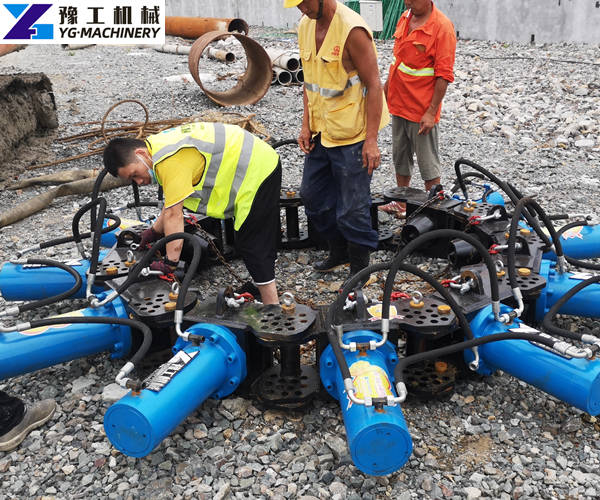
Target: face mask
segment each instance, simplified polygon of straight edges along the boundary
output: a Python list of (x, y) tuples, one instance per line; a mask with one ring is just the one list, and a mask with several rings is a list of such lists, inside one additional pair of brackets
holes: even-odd
[(139, 155), (135, 155), (143, 162), (146, 167), (148, 171), (150, 178), (150, 184), (153, 185), (157, 184), (158, 182), (153, 168), (149, 167), (148, 166), (145, 160), (145, 158)]

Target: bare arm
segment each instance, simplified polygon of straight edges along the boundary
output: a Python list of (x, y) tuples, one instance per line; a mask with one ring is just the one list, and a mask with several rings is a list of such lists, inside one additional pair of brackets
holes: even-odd
[[(183, 213), (183, 202), (164, 209), (153, 225), (154, 230), (167, 236), (174, 233), (183, 232), (184, 228)], [(172, 261), (176, 262), (179, 260), (183, 244), (183, 240), (175, 240), (167, 243), (166, 250), (167, 258)]]
[(435, 125), (435, 117), (438, 109), (445, 95), (448, 85), (448, 81), (440, 77), (438, 77), (435, 82), (434, 91), (431, 102), (425, 113), (421, 119), (418, 134), (423, 135), (427, 135)]
[(314, 144), (311, 143), (312, 131), (310, 130), (309, 119), (308, 98), (306, 93), (306, 89), (303, 87), (303, 115), (302, 126), (300, 134), (298, 138), (298, 143), (300, 148), (304, 153), (308, 153), (314, 148)]
[(350, 33), (347, 40), (345, 49), (348, 53), (351, 63), (356, 69), (360, 79), (367, 89), (366, 102), (367, 115), (366, 138), (363, 147), (363, 165), (368, 168), (369, 174), (380, 165), (380, 152), (377, 144), (377, 140), (383, 105), (381, 85), (376, 55), (371, 38), (363, 28), (354, 28)]

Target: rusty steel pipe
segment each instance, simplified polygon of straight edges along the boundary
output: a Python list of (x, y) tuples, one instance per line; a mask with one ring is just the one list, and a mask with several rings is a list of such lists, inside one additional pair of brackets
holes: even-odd
[(238, 32), (247, 35), (249, 30), (247, 22), (242, 19), (236, 18), (207, 18), (193, 17), (167, 16), (165, 19), (165, 34), (194, 39), (200, 37), (209, 32), (215, 31)]
[[(192, 46), (188, 60), (188, 66), (191, 74), (196, 82), (208, 97), (216, 103), (222, 106), (227, 106), (253, 104), (260, 100), (266, 93), (270, 87), (272, 75), (272, 68), (270, 59), (263, 47), (256, 41), (242, 34), (219, 31), (213, 31), (201, 36)], [(246, 72), (238, 79), (238, 83), (232, 88), (222, 92), (212, 91), (205, 89), (201, 81), (199, 71), (199, 64), (202, 54), (211, 42), (229, 37), (234, 36), (241, 44), (245, 52), (247, 63)]]
[(23, 49), (27, 46), (26, 45), (18, 44), (3, 44), (1, 45), (0, 46), (0, 56), (2, 56), (9, 53)]
[(235, 57), (234, 53), (224, 50), (216, 49), (212, 47), (208, 47), (206, 50), (208, 56), (214, 59), (224, 61), (229, 63), (235, 61)]

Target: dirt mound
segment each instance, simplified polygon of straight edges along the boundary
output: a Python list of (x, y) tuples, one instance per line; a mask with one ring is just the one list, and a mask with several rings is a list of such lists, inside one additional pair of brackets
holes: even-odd
[(22, 141), (33, 133), (58, 127), (56, 108), (51, 82), (44, 73), (31, 73), (33, 74), (0, 75), (0, 131), (0, 164), (13, 156), (14, 150)]

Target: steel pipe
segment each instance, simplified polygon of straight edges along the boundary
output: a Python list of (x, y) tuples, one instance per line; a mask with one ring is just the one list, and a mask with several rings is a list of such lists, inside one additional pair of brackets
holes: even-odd
[(235, 57), (234, 53), (224, 50), (217, 49), (209, 46), (206, 50), (208, 57), (230, 63), (235, 61)]
[(291, 85), (293, 78), (292, 73), (284, 69), (274, 66), (272, 74), (272, 83), (278, 83), (282, 85)]
[(0, 45), (0, 56), (2, 56), (9, 53), (23, 49), (27, 46), (26, 45), (18, 44), (2, 44), (4, 45)]
[(303, 71), (304, 70), (300, 69), (292, 73), (293, 81), (296, 83), (303, 83), (304, 81)]
[(193, 17), (167, 16), (165, 19), (165, 34), (170, 35), (179, 36), (185, 38), (195, 39), (200, 37), (209, 32), (215, 31), (238, 32), (247, 35), (249, 30), (247, 22), (242, 19), (236, 18), (207, 18)]
[[(237, 33), (232, 33), (221, 31), (213, 31), (201, 36), (192, 46), (189, 56), (188, 63), (190, 72), (196, 82), (208, 97), (217, 104), (227, 106), (253, 104), (260, 100), (267, 92), (271, 83), (272, 74), (271, 70), (272, 66), (268, 55), (260, 44), (247, 36)], [(222, 92), (208, 90), (204, 87), (200, 78), (199, 67), (199, 61), (204, 51), (211, 42), (229, 37), (234, 36), (241, 44), (245, 52), (247, 63), (246, 72), (238, 79), (238, 83), (232, 88)]]
[(180, 54), (189, 55), (191, 46), (187, 45), (175, 44), (165, 44), (155, 48), (155, 50), (161, 52), (165, 53)]
[(282, 68), (291, 72), (297, 71), (301, 66), (299, 56), (298, 54), (288, 50), (276, 49), (271, 48), (267, 48), (266, 51), (273, 65)]

